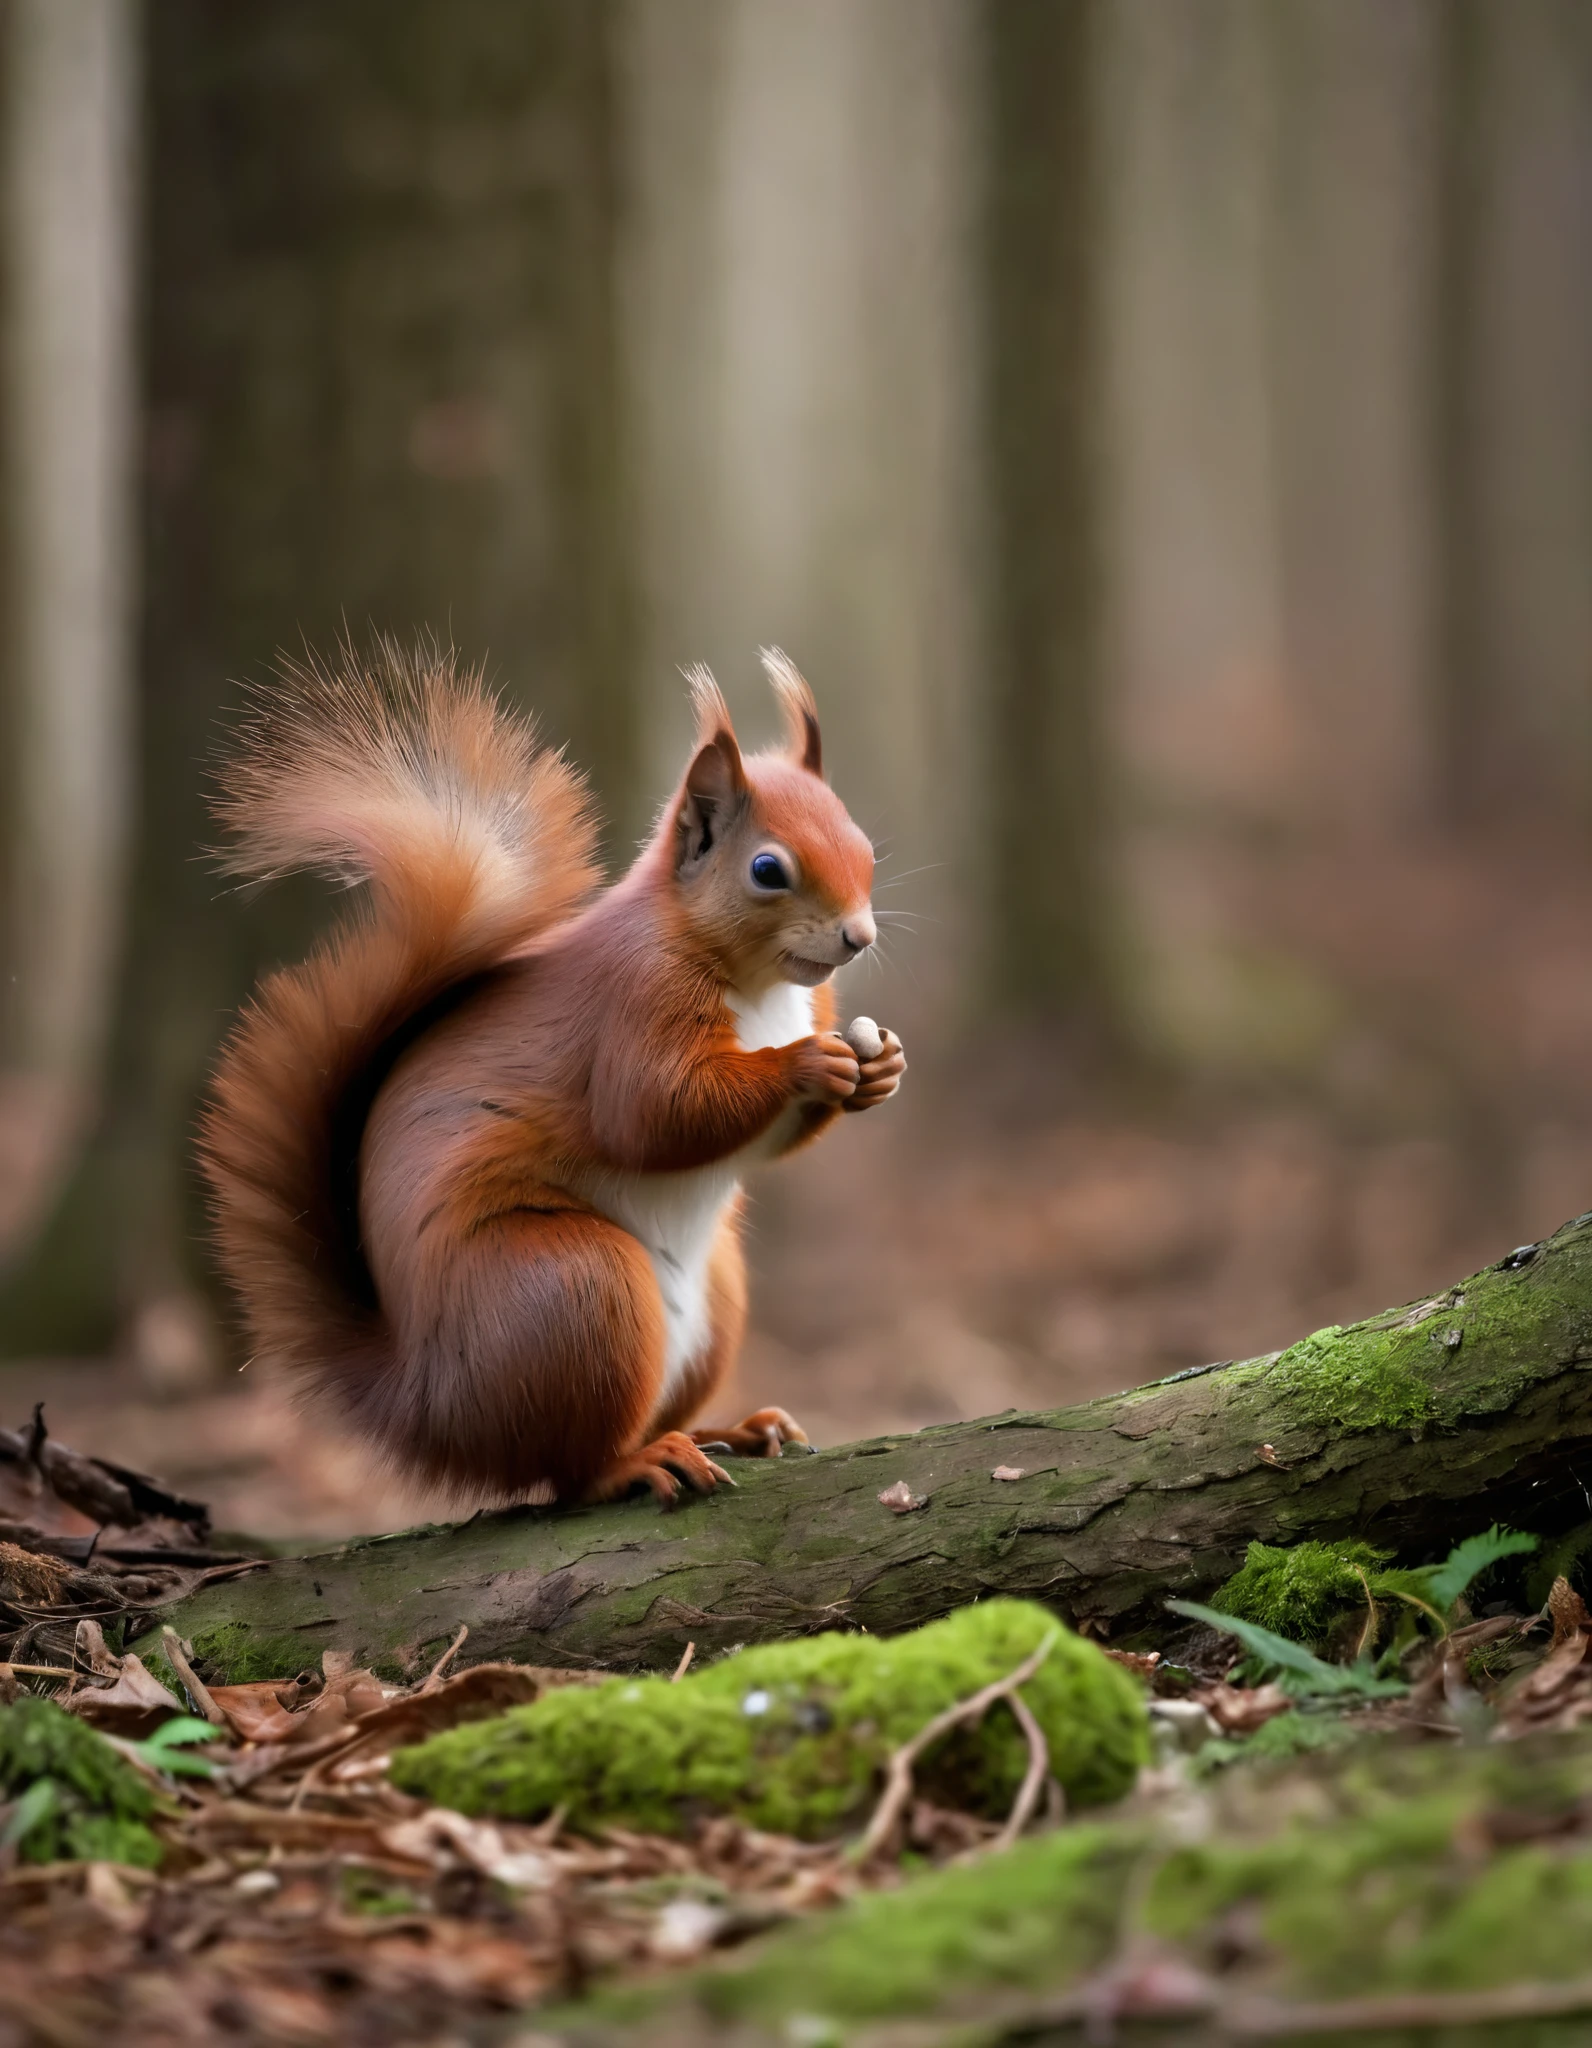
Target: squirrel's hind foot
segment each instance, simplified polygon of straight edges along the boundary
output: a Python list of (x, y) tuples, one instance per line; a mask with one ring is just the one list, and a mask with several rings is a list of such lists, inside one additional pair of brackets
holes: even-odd
[(735, 1482), (684, 1433), (671, 1430), (633, 1452), (617, 1458), (581, 1495), (582, 1504), (593, 1504), (622, 1498), (640, 1484), (649, 1488), (664, 1508), (676, 1506), (683, 1487), (707, 1495), (721, 1483), (734, 1487)]

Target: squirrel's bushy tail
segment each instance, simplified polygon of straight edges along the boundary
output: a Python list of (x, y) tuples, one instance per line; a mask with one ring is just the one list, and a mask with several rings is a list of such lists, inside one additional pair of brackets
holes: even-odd
[(365, 658), (346, 648), (342, 666), (286, 666), (279, 686), (258, 696), (222, 775), (214, 811), (233, 837), (224, 862), (231, 873), (263, 879), (304, 868), (368, 889), (365, 902), (304, 962), (265, 979), (222, 1053), (201, 1130), (200, 1161), (212, 1197), (220, 1262), (242, 1297), (257, 1352), (354, 1408), (389, 1358), (389, 1342), (359, 1242), (357, 1155), (369, 1104), (409, 1026), (459, 984), (507, 958), (576, 908), (597, 880), (594, 824), (581, 778), (559, 757), (538, 748), (531, 725), (504, 711), (476, 672), (460, 676), (451, 653), (423, 648), (413, 656), (384, 640)]

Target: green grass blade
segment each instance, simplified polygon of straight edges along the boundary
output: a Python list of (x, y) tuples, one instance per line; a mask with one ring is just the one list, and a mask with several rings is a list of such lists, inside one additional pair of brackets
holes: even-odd
[(1279, 1671), (1284, 1689), (1298, 1695), (1386, 1697), (1408, 1690), (1402, 1683), (1378, 1678), (1368, 1665), (1344, 1666), (1327, 1663), (1299, 1644), (1260, 1626), (1191, 1601), (1169, 1600), (1165, 1604), (1172, 1612), (1204, 1623), (1235, 1638), (1267, 1667)]

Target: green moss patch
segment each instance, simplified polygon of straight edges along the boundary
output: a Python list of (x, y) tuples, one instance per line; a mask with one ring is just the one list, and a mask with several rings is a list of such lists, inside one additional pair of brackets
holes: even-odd
[(319, 1649), (306, 1646), (306, 1637), (289, 1631), (275, 1632), (235, 1621), (196, 1633), (193, 1639), (193, 1661), (200, 1676), (210, 1683), (240, 1684), (292, 1677), (309, 1664), (318, 1662)]
[(1221, 1611), (1317, 1649), (1332, 1623), (1346, 1608), (1365, 1608), (1367, 1581), (1376, 1589), (1376, 1578), (1390, 1561), (1390, 1554), (1358, 1540), (1334, 1544), (1307, 1541), (1286, 1549), (1251, 1541), (1242, 1568), (1213, 1595), (1209, 1604)]
[(1354, 1538), (1335, 1543), (1307, 1541), (1284, 1549), (1255, 1541), (1248, 1544), (1244, 1565), (1211, 1598), (1210, 1607), (1318, 1651), (1325, 1646), (1335, 1623), (1347, 1616), (1367, 1617), (1367, 1589), (1378, 1606), (1376, 1642), (1413, 1624), (1412, 1603), (1431, 1604), (1430, 1583), (1438, 1567), (1399, 1568), (1390, 1564), (1391, 1553)]
[(156, 1811), (156, 1796), (144, 1778), (87, 1725), (44, 1699), (25, 1697), (0, 1710), (0, 1797), (5, 1803), (0, 1828), (23, 1861), (42, 1863), (64, 1860), (107, 1861), (152, 1868), (161, 1862), (161, 1844), (147, 1824)]
[(899, 1891), (864, 1894), (836, 1921), (815, 1923), (771, 1949), (762, 1964), (701, 1983), (701, 2005), (718, 2021), (777, 2014), (882, 2018), (926, 2011), (950, 1997), (1063, 1983), (1104, 1961), (1114, 1947), (1125, 1891), (1145, 1846), (1137, 1833), (1084, 1824), (1061, 1831), (984, 1864), (921, 1878)]
[(1416, 1428), (1433, 1418), (1437, 1399), (1426, 1369), (1428, 1338), (1418, 1330), (1379, 1328), (1362, 1324), (1349, 1328), (1327, 1325), (1281, 1353), (1268, 1369), (1272, 1383), (1288, 1396), (1302, 1422), (1341, 1429)]
[(1517, 1755), (1494, 1767), (1488, 1759), (1426, 1759), (1423, 1789), (1378, 1782), (1374, 1769), (1348, 1779), (1350, 1812), (1337, 1820), (1301, 1819), (1266, 1843), (1212, 1842), (1175, 1849), (1160, 1861), (1149, 1892), (1147, 1923), (1152, 1931), (1200, 1951), (1235, 1907), (1258, 1908), (1261, 1937), (1284, 1962), (1291, 1995), (1336, 1997), (1352, 1979), (1368, 1990), (1473, 1989), (1520, 1979), (1554, 1980), (1582, 1974), (1592, 1935), (1592, 1842), (1562, 1833), (1592, 1777), (1584, 1744), (1572, 1771), (1532, 1772)]
[[(952, 2028), (923, 2038), (981, 2043), (1011, 2037), (1003, 2025), (1109, 1963), (1128, 1943), (1150, 1936), (1234, 1987), (1293, 2000), (1400, 1991), (1479, 1989), (1522, 1980), (1549, 1982), (1582, 1976), (1592, 1932), (1592, 1842), (1574, 1826), (1592, 1787), (1592, 1744), (1564, 1738), (1520, 1752), (1354, 1751), (1351, 1762), (1225, 1772), (1210, 1796), (1207, 1838), (1191, 1846), (1154, 1817), (1074, 1824), (986, 1861), (929, 1875), (772, 1938), (760, 1951), (671, 1984), (618, 1992), (542, 2017), (554, 2037), (571, 2045), (731, 2041), (741, 2048), (796, 2041), (846, 2048), (882, 2018), (904, 2025), (927, 2013)], [(1233, 1970), (1233, 1929), (1243, 1926), (1252, 1959)]]
[[(760, 1827), (814, 1839), (858, 1825), (871, 1807), (886, 1758), (939, 1712), (1015, 1669), (1049, 1635), (1053, 1646), (1023, 1694), (1046, 1733), (1053, 1770), (1074, 1806), (1101, 1804), (1125, 1794), (1148, 1755), (1147, 1715), (1139, 1687), (1124, 1671), (1033, 1603), (996, 1599), (899, 1638), (832, 1634), (740, 1652), (676, 1684), (658, 1678), (617, 1679), (599, 1687), (562, 1689), (493, 1721), (462, 1727), (394, 1757), (391, 1778), (401, 1788), (462, 1811), (535, 1819), (562, 1805), (578, 1828), (612, 1823), (673, 1834), (704, 1812), (733, 1813)], [(1004, 1813), (1021, 1780), (1028, 1752), (1008, 1708), (997, 1704), (977, 1730), (954, 1732), (924, 1758), (917, 1779), (925, 1793), (976, 1811)]]
[[(1367, 1620), (1367, 1595), (1378, 1605), (1373, 1640), (1409, 1638), (1418, 1622), (1451, 1614), (1462, 1595), (1474, 1599), (1474, 1589), (1498, 1569), (1537, 1551), (1536, 1537), (1495, 1527), (1461, 1540), (1443, 1562), (1411, 1567), (1393, 1567), (1390, 1553), (1353, 1538), (1330, 1543), (1309, 1540), (1287, 1548), (1251, 1541), (1243, 1565), (1211, 1598), (1210, 1608), (1316, 1650), (1323, 1647), (1335, 1623), (1350, 1615)], [(1512, 1566), (1518, 1580), (1523, 1570), (1517, 1561)]]

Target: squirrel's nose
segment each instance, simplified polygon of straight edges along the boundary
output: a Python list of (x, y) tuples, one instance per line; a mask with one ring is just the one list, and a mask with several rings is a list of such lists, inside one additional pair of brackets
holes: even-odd
[(849, 952), (853, 954), (859, 953), (874, 943), (876, 936), (876, 925), (871, 914), (866, 911), (853, 915), (841, 925), (841, 937)]

